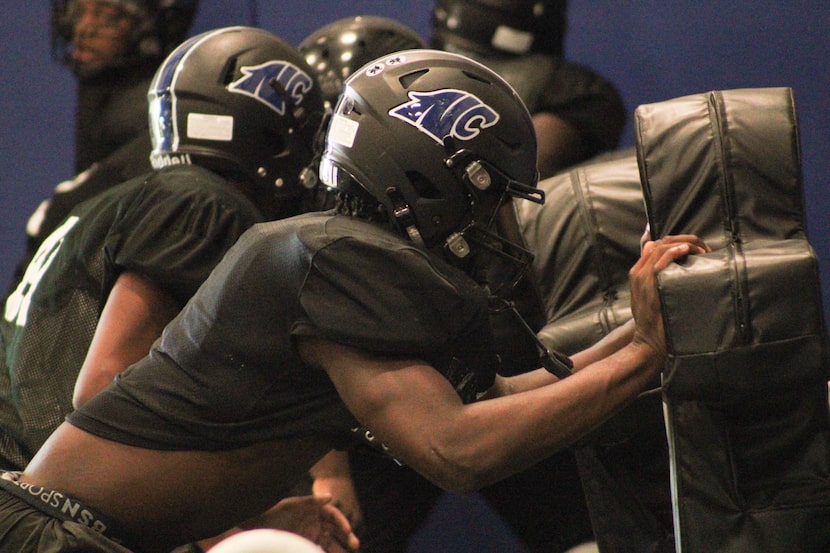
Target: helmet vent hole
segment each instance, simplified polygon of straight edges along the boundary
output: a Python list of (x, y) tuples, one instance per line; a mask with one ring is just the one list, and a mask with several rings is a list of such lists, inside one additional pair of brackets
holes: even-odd
[(416, 171), (408, 171), (406, 174), (408, 179), (415, 189), (420, 197), (428, 199), (442, 199), (446, 196), (437, 187), (420, 173)]
[(429, 69), (425, 69), (417, 71), (401, 76), (399, 80), (404, 89), (408, 89), (414, 83), (424, 75), (429, 72)]
[(222, 76), (221, 81), (224, 86), (226, 86), (233, 82), (236, 74), (237, 73), (238, 57), (234, 56), (227, 60), (222, 72)]

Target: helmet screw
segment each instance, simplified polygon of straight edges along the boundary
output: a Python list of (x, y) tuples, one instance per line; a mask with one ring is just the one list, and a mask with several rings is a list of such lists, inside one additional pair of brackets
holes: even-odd
[(279, 188), (283, 187), (284, 183), (283, 177), (282, 179), (281, 177), (276, 179), (275, 184), (276, 187)]
[(257, 170), (257, 175), (260, 177), (265, 177), (267, 174), (267, 170), (263, 167), (259, 167)]

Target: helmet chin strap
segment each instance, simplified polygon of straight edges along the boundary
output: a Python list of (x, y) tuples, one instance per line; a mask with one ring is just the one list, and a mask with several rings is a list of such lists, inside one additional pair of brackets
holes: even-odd
[(491, 310), (495, 311), (504, 310), (510, 311), (523, 329), (532, 339), (535, 343), (539, 354), (539, 362), (541, 367), (561, 380), (573, 374), (573, 361), (567, 356), (557, 351), (549, 349), (545, 345), (527, 323), (524, 318), (519, 312), (513, 303), (495, 296), (491, 296)]

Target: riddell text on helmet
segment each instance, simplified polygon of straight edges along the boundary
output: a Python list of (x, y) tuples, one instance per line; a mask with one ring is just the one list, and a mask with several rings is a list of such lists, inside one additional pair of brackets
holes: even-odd
[(153, 168), (158, 169), (169, 166), (176, 165), (188, 165), (192, 164), (190, 155), (186, 153), (182, 153), (178, 154), (166, 154), (153, 157), (151, 161)]

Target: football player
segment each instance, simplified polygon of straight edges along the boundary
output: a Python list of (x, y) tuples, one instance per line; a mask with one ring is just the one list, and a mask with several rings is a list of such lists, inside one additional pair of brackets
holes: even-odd
[(185, 38), (197, 11), (198, 0), (50, 0), (52, 50), (54, 58), (72, 70), (78, 81), (74, 142), (75, 146), (74, 177), (58, 184), (51, 197), (44, 200), (30, 217), (26, 226), (26, 250), (15, 270), (9, 292), (14, 289), (41, 243), (63, 220), (75, 205), (100, 193), (113, 186), (151, 170), (147, 154), (150, 148), (147, 120), (147, 90), (157, 67), (169, 52)]
[[(255, 225), (243, 235), (146, 355), (66, 419), (22, 473), (7, 473), (0, 497), (0, 545), (23, 552), (35, 549), (26, 542), (55, 543), (73, 536), (93, 551), (119, 551), (113, 539), (136, 551), (158, 552), (220, 532), (273, 505), (320, 457), (357, 439), (373, 444), (445, 489), (466, 493), (522, 470), (566, 446), (628, 402), (660, 373), (666, 355), (655, 275), (676, 259), (705, 250), (692, 235), (647, 242), (631, 276), (633, 321), (598, 345), (569, 359), (547, 357), (544, 369), (508, 378), (496, 377), (500, 361), (493, 348), (490, 310), (521, 276), (531, 259), (530, 253), (493, 232), (498, 219), (514, 216), (508, 200), (544, 201), (536, 187), (536, 140), (529, 112), (510, 86), (494, 72), (462, 55), (419, 49), (381, 59), (348, 79), (332, 118), (320, 167), (320, 180), (340, 193), (335, 210)], [(42, 498), (58, 495), (85, 510), (92, 524), (49, 509)]]
[(567, 60), (564, 55), (567, 14), (567, 0), (436, 0), (431, 11), (431, 46), (466, 55), (483, 63), (501, 75), (515, 88), (527, 105), (533, 117), (538, 139), (538, 163), (542, 179), (576, 163), (617, 147), (627, 120), (625, 104), (613, 84), (590, 68)]

